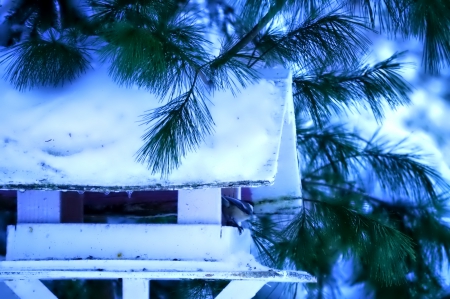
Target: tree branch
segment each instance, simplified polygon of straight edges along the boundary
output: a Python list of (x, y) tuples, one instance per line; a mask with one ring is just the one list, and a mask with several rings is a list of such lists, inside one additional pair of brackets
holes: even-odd
[(222, 54), (211, 63), (211, 68), (217, 68), (225, 63), (231, 59), (242, 49), (254, 39), (258, 34), (275, 16), (284, 6), (285, 0), (277, 0), (275, 4), (271, 7), (264, 17), (254, 26), (250, 32), (249, 32), (230, 49), (226, 52)]
[[(306, 183), (308, 184), (320, 186), (327, 187), (331, 189), (335, 189), (343, 191), (348, 191), (355, 194), (359, 195), (368, 200), (374, 202), (378, 204), (383, 204), (387, 203), (382, 200), (369, 195), (364, 192), (359, 191), (354, 189), (351, 189), (336, 185), (333, 185), (326, 183), (315, 181), (306, 180), (302, 179), (302, 183)], [(313, 201), (311, 200), (306, 200), (307, 201)], [(305, 200), (305, 199), (303, 197), (302, 199)]]

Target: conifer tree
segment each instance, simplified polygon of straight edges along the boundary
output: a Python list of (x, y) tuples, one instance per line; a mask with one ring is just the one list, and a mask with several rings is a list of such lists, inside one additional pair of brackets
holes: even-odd
[[(450, 64), (450, 3), (443, 0), (252, 0), (212, 0), (198, 1), (176, 0), (96, 0), (82, 1), (18, 0), (5, 3), (3, 9), (8, 9), (7, 19), (0, 25), (1, 63), (5, 69), (3, 77), (19, 90), (68, 84), (84, 74), (95, 58), (108, 65), (111, 78), (118, 84), (125, 86), (137, 85), (165, 102), (162, 106), (147, 113), (142, 120), (148, 126), (137, 160), (146, 164), (151, 172), (166, 175), (178, 167), (187, 153), (196, 150), (206, 136), (214, 133), (214, 123), (206, 104), (217, 90), (231, 89), (235, 92), (258, 79), (260, 68), (278, 66), (292, 70), (297, 127), (298, 149), (302, 167), (303, 208), (299, 215), (289, 220), (261, 216), (252, 226), (254, 240), (261, 251), (261, 260), (270, 265), (307, 271), (317, 276), (318, 284), (308, 286), (310, 298), (321, 298), (339, 290), (334, 267), (340, 261), (348, 261), (351, 268), (351, 282), (364, 284), (374, 298), (437, 298), (443, 295), (444, 287), (440, 271), (450, 252), (450, 231), (441, 218), (446, 211), (448, 184), (424, 159), (417, 149), (376, 134), (368, 140), (331, 121), (340, 115), (361, 110), (371, 111), (376, 119), (383, 122), (384, 110), (410, 104), (409, 94), (412, 88), (401, 76), (403, 53), (395, 53), (392, 57), (374, 64), (364, 63), (371, 50), (370, 35), (383, 34), (392, 37), (421, 40), (423, 48), (421, 71), (435, 75)], [(200, 287), (214, 289), (211, 283), (199, 282), (193, 290)], [(207, 294), (193, 291), (182, 294)], [(295, 294), (295, 285), (290, 295)]]

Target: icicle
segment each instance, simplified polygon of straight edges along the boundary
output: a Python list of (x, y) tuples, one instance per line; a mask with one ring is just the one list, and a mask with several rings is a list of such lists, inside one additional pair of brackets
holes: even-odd
[(128, 197), (130, 200), (133, 192), (134, 191), (127, 190), (129, 191), (126, 191), (128, 195)]
[(85, 191), (80, 191), (82, 190), (78, 191), (77, 190), (78, 194), (82, 195), (83, 194), (84, 194)]
[(106, 196), (110, 194), (110, 191), (105, 191), (104, 194)]

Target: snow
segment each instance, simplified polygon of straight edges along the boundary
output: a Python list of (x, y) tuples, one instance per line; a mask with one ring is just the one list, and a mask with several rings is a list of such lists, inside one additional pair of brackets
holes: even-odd
[[(162, 105), (148, 92), (141, 89), (120, 87), (109, 78), (107, 65), (94, 65), (92, 69), (71, 84), (56, 88), (41, 88), (24, 92), (17, 91), (7, 82), (0, 80), (2, 95), (0, 106), (0, 189), (77, 189), (105, 191), (110, 190), (140, 190), (156, 188), (178, 188), (207, 185), (223, 186), (232, 185), (259, 185), (273, 182), (277, 169), (277, 163), (284, 109), (290, 73), (284, 70), (262, 70), (264, 79), (244, 89), (235, 97), (228, 91), (215, 93), (208, 106), (215, 123), (215, 132), (209, 136), (196, 152), (189, 153), (183, 161), (181, 167), (163, 179), (157, 174), (151, 174), (146, 165), (135, 161), (135, 154), (143, 144), (141, 137), (147, 127), (140, 125), (141, 116), (144, 112)], [(0, 72), (4, 72), (1, 65)]]
[[(278, 164), (278, 170), (273, 185), (260, 187), (251, 189), (253, 202), (258, 203), (255, 207), (255, 213), (262, 213), (293, 214), (298, 212), (302, 205), (300, 200), (301, 194), (301, 188), (300, 171), (298, 166), (297, 153), (297, 145), (295, 119), (292, 89), (288, 89), (288, 99), (286, 107), (280, 146)], [(283, 197), (291, 197), (295, 200), (277, 200), (276, 204), (273, 199), (279, 199)]]

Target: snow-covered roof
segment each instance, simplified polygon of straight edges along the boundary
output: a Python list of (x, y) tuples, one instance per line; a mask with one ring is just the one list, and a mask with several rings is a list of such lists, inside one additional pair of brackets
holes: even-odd
[(106, 66), (98, 65), (75, 81), (58, 88), (41, 88), (23, 92), (16, 91), (6, 80), (0, 80), (2, 95), (0, 99), (0, 189), (109, 190), (139, 190), (188, 188), (207, 186), (255, 186), (273, 183), (276, 173), (282, 126), (288, 101), (292, 101), (291, 74), (283, 69), (264, 70), (260, 82), (244, 89), (235, 97), (229, 92), (217, 92), (211, 100), (209, 108), (215, 123), (215, 133), (209, 136), (196, 152), (189, 153), (183, 161), (181, 167), (162, 180), (159, 174), (152, 175), (147, 166), (135, 161), (136, 153), (143, 144), (141, 137), (147, 127), (140, 125), (141, 116), (145, 111), (163, 105), (152, 95), (143, 89), (119, 87), (109, 76)]

